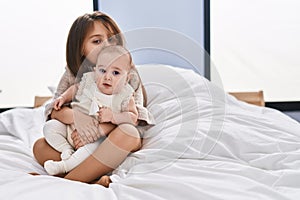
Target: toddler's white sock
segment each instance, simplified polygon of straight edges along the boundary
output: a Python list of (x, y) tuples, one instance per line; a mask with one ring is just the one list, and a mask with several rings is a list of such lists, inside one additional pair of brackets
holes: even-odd
[(57, 161), (49, 160), (44, 163), (44, 167), (48, 174), (51, 175), (55, 175), (59, 174), (66, 173), (65, 164), (64, 166), (64, 161)]
[(61, 154), (61, 158), (62, 160), (66, 160), (69, 159), (74, 152), (74, 150), (72, 149), (68, 149), (64, 150)]

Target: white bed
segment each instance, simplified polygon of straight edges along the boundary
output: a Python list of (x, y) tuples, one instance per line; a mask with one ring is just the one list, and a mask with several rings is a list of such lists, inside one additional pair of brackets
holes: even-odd
[[(204, 78), (190, 70), (163, 65), (152, 65), (148, 64), (138, 68), (148, 94), (148, 107), (154, 115), (157, 124), (146, 132), (142, 150), (130, 155), (114, 173), (113, 182), (108, 189), (98, 185), (91, 185), (46, 175), (45, 171), (34, 159), (32, 153), (32, 146), (35, 140), (42, 136), (43, 116), (43, 107), (32, 109), (19, 108), (0, 113), (0, 199), (14, 199), (27, 200), (42, 199), (46, 200), (61, 199), (81, 200), (86, 199), (131, 199), (157, 200), (168, 199), (219, 199), (238, 200), (257, 199), (272, 200), (299, 199), (300, 195), (300, 124), (282, 113), (272, 109), (251, 105), (237, 100), (233, 97), (226, 94)], [(27, 173), (33, 171), (44, 175), (38, 176), (32, 176)]]

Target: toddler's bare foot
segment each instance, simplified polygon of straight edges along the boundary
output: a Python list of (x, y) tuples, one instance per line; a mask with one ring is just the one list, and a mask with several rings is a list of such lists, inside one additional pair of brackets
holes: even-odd
[(99, 184), (103, 186), (108, 188), (110, 183), (111, 183), (111, 180), (109, 176), (105, 175), (101, 177), (96, 183), (97, 184)]

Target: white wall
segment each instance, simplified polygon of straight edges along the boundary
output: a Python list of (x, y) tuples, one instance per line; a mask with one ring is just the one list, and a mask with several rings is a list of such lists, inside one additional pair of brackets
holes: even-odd
[(78, 16), (93, 11), (93, 1), (79, 0), (49, 0), (45, 1), (35, 0), (16, 1), (4, 0), (0, 0), (0, 11), (1, 15), (0, 20), (0, 51), (1, 55), (0, 74), (0, 90), (3, 90), (0, 94), (0, 107), (29, 106), (33, 106), (34, 95), (51, 95), (46, 86), (57, 85), (60, 77), (64, 71), (65, 63), (65, 46), (68, 32), (71, 25)]
[(264, 92), (266, 101), (300, 101), (300, 92), (299, 88), (300, 82), (300, 61), (299, 57), (300, 49), (300, 11), (300, 1), (296, 0), (225, 0), (211, 0), (211, 56), (213, 64), (217, 68), (212, 68), (212, 81), (219, 82), (216, 77), (217, 73), (220, 75), (223, 86), (228, 91), (248, 91), (263, 90)]

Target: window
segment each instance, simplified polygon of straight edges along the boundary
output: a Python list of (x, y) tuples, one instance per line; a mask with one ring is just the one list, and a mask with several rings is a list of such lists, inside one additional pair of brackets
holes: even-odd
[(266, 102), (277, 102), (300, 101), (300, 93), (298, 88), (300, 84), (300, 62), (299, 58), (300, 46), (300, 14), (298, 11), (300, 7), (300, 2), (296, 0), (266, 0), (254, 1), (248, 0), (244, 1), (234, 0), (213, 0), (211, 3), (211, 47), (212, 73), (211, 77), (212, 81), (220, 83), (217, 78), (219, 73), (224, 90), (232, 92), (239, 91), (252, 91), (263, 90)]

